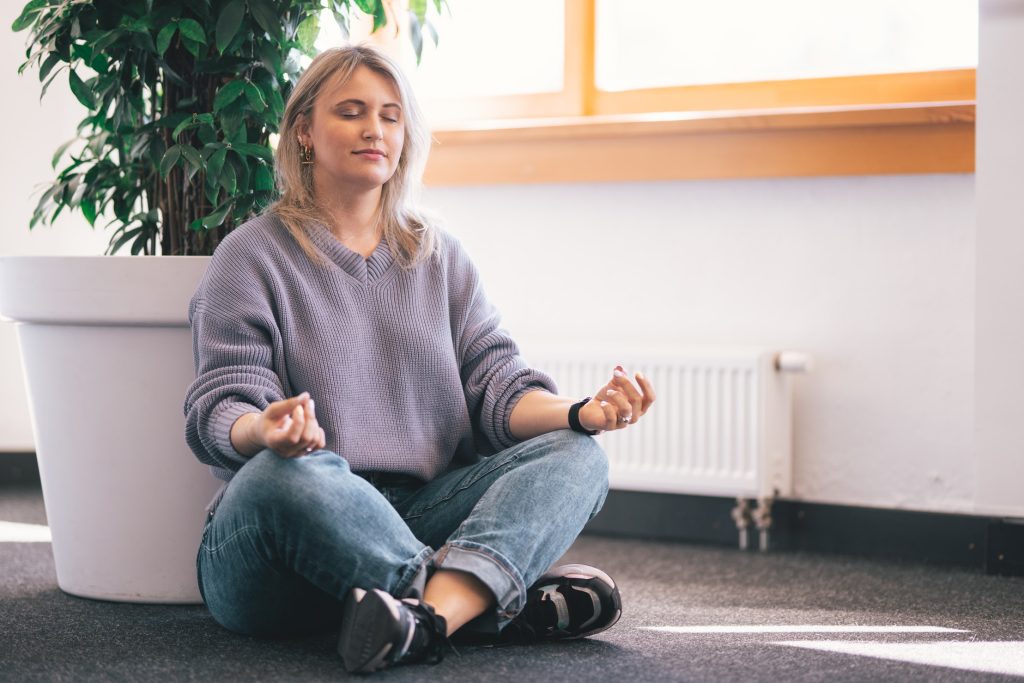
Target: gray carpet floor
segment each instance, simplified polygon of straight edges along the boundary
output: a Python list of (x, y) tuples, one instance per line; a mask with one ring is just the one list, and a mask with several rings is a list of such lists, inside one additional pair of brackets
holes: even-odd
[[(381, 681), (767, 681), (988, 681), (1024, 679), (1024, 583), (1023, 579), (992, 577), (958, 569), (791, 553), (742, 553), (734, 549), (587, 536), (580, 537), (563, 560), (599, 565), (618, 580), (625, 614), (613, 629), (580, 642), (506, 647), (462, 647), (440, 664), (399, 667), (369, 677)], [(15, 681), (328, 681), (348, 678), (335, 655), (333, 635), (295, 640), (262, 640), (235, 635), (221, 628), (202, 606), (165, 606), (107, 603), (68, 596), (58, 589), (49, 543), (0, 542), (0, 679)], [(31, 488), (0, 488), (0, 521), (46, 524), (40, 491)]]

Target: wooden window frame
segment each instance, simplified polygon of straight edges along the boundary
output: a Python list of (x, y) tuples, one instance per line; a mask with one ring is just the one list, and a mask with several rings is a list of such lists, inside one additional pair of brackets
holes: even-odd
[(975, 69), (971, 69), (641, 89), (622, 92), (598, 91), (595, 86), (595, 0), (565, 0), (565, 38), (564, 87), (561, 92), (433, 102), (432, 112), (440, 120), (457, 111), (461, 120), (437, 124), (425, 181), (430, 185), (733, 178), (974, 172)]

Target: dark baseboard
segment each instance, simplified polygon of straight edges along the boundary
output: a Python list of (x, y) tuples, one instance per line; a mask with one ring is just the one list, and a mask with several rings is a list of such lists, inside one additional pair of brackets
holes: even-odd
[[(1024, 576), (1024, 521), (971, 515), (870, 508), (777, 500), (772, 509), (772, 523), (769, 533), (769, 550), (818, 552), (966, 567), (991, 574)], [(730, 515), (737, 502), (728, 498), (613, 490), (609, 492), (604, 508), (585, 528), (586, 533), (650, 539), (706, 543), (739, 548), (739, 533)], [(748, 548), (755, 551), (759, 545), (758, 531), (752, 528), (748, 532)]]
[(35, 454), (31, 452), (0, 452), (0, 486), (40, 486), (40, 479)]

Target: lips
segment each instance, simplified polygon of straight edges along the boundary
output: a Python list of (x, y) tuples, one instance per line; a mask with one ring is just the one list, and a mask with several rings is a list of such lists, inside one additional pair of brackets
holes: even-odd
[(381, 159), (387, 156), (382, 150), (374, 149), (365, 149), (356, 151), (355, 154), (362, 156), (366, 158), (375, 159)]

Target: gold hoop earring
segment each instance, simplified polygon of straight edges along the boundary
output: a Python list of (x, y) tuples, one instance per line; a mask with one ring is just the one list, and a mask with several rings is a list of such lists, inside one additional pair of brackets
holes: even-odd
[(312, 148), (307, 146), (302, 145), (300, 144), (302, 158), (301, 165), (311, 165), (314, 163), (312, 159)]

